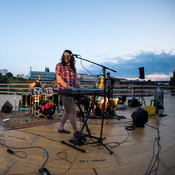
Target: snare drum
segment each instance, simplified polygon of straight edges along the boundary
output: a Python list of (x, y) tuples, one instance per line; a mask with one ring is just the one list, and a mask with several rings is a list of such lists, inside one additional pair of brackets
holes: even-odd
[(49, 88), (45, 88), (44, 91), (45, 95), (49, 97), (53, 95), (54, 93), (52, 88), (48, 87)]
[(54, 114), (56, 106), (53, 100), (50, 99), (45, 101), (41, 104), (40, 109), (40, 113), (41, 113), (47, 117), (48, 118), (52, 118), (50, 117)]

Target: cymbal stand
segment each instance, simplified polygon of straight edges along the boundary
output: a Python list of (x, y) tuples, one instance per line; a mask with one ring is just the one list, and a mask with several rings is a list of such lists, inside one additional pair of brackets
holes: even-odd
[[(39, 108), (40, 104), (39, 105), (40, 101), (40, 89), (39, 91), (35, 90), (35, 91), (34, 95), (35, 93), (34, 98), (34, 117), (38, 117), (39, 118), (41, 116), (43, 116), (47, 118), (45, 115), (39, 112)], [(38, 110), (37, 108), (38, 106)]]

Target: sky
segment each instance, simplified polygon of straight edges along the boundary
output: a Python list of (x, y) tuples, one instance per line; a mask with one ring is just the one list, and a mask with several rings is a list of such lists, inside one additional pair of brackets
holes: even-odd
[[(110, 68), (105, 70), (115, 77), (133, 79), (139, 77), (139, 67), (144, 67), (145, 79), (156, 80), (169, 80), (175, 68), (175, 0), (0, 0), (0, 69), (6, 69), (14, 75), (21, 74), (28, 75), (30, 68), (34, 71), (44, 71), (47, 66), (51, 72), (55, 72), (55, 65), (59, 62), (64, 50), (68, 49), (77, 54), (87, 61), (82, 61), (76, 57), (76, 67), (78, 73), (85, 73), (95, 75), (101, 73), (103, 67)], [(94, 62), (101, 65), (93, 64)], [(87, 62), (92, 61), (93, 63)]]

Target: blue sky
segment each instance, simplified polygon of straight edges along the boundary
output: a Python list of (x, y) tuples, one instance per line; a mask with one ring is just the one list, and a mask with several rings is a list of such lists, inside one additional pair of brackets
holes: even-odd
[[(70, 49), (74, 53), (80, 54), (82, 58), (92, 61), (113, 69), (117, 71), (113, 76), (118, 77), (137, 78), (139, 75), (138, 67), (144, 67), (146, 79), (157, 79), (161, 80), (168, 79), (175, 69), (175, 0), (0, 0), (0, 61), (1, 59), (0, 69), (7, 69), (15, 75), (22, 74), (28, 75), (31, 66), (33, 71), (44, 71), (46, 65), (51, 71), (55, 71), (55, 66), (60, 60), (61, 55), (65, 49)], [(93, 74), (100, 73), (102, 68), (83, 61), (83, 66)], [(76, 66), (79, 73), (88, 73), (81, 65), (80, 60), (76, 59)]]

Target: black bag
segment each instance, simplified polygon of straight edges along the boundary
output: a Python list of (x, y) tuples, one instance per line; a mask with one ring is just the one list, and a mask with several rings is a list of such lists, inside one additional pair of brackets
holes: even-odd
[(137, 107), (141, 106), (140, 102), (134, 97), (130, 100), (128, 100), (128, 106), (133, 107)]

